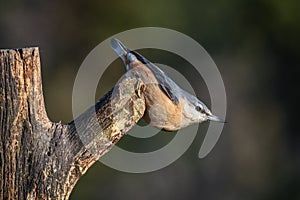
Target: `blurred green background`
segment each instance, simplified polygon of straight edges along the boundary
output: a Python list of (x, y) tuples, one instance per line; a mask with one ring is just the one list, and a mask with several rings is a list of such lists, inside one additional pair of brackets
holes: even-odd
[[(218, 66), (225, 84), (228, 101), (228, 113), (226, 125), (219, 141), (210, 154), (204, 159), (198, 159), (198, 153), (207, 124), (202, 125), (192, 145), (182, 157), (169, 166), (161, 170), (145, 174), (130, 174), (117, 171), (97, 162), (80, 180), (71, 195), (71, 199), (218, 199), (226, 200), (253, 199), (300, 199), (300, 141), (298, 124), (299, 116), (299, 92), (300, 18), (300, 2), (295, 0), (278, 1), (254, 0), (225, 0), (199, 1), (193, 0), (139, 1), (97, 1), (87, 0), (83, 1), (45, 0), (14, 0), (8, 1), (0, 0), (0, 48), (14, 48), (32, 46), (39, 46), (42, 63), (43, 86), (48, 115), (54, 121), (68, 122), (72, 120), (71, 101), (73, 83), (78, 69), (85, 56), (100, 42), (117, 33), (133, 28), (148, 26), (165, 27), (185, 33), (197, 41), (207, 50)], [(121, 62), (117, 60), (106, 72), (106, 76), (99, 82), (99, 98), (112, 87), (118, 79), (125, 71)], [(149, 59), (172, 64), (180, 71), (179, 61), (175, 62), (177, 56), (145, 51)], [(206, 87), (198, 89), (198, 96), (209, 102)], [(131, 148), (136, 142), (123, 138), (121, 142)], [(161, 133), (163, 138), (166, 142), (174, 137), (169, 133)], [(153, 146), (158, 142), (154, 140), (146, 145)], [(197, 84), (192, 85), (197, 89)]]

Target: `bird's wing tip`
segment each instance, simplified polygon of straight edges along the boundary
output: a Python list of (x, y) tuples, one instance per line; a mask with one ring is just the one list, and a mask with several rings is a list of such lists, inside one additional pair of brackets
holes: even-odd
[(130, 51), (126, 46), (122, 44), (122, 42), (115, 38), (112, 38), (110, 41), (111, 48), (122, 58), (125, 55)]
[(117, 49), (119, 45), (120, 41), (118, 39), (114, 38), (113, 37), (110, 41), (110, 44), (113, 49)]

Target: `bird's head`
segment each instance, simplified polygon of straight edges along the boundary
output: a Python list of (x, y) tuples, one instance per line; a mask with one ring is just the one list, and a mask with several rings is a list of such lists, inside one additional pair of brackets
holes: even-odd
[(194, 96), (190, 94), (186, 93), (187, 94), (183, 95), (182, 102), (181, 101), (182, 106), (183, 118), (183, 123), (186, 123), (186, 125), (194, 123), (200, 123), (206, 121), (212, 121), (216, 122), (225, 123), (225, 120), (213, 114), (212, 113), (204, 103)]

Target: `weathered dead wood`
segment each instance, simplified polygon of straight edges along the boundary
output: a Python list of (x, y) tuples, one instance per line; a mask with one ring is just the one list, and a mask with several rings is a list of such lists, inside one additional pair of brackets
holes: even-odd
[[(137, 74), (132, 74), (121, 80), (114, 89), (114, 96), (111, 90), (97, 103), (76, 119), (76, 128), (74, 121), (67, 124), (55, 123), (50, 121), (45, 110), (41, 79), (39, 51), (37, 47), (13, 50), (0, 50), (0, 175), (0, 199), (67, 199), (77, 181), (96, 160), (107, 151), (143, 116), (145, 105), (142, 90), (144, 86)], [(96, 110), (96, 119), (91, 117), (92, 110)], [(84, 133), (84, 145), (79, 133)]]

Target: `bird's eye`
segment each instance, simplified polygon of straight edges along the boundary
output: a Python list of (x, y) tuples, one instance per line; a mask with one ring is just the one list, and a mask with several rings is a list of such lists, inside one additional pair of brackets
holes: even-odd
[(196, 106), (195, 109), (200, 112), (201, 111), (201, 107), (200, 106)]
[(195, 107), (195, 108), (198, 112), (205, 113), (205, 111), (202, 107), (198, 106)]

